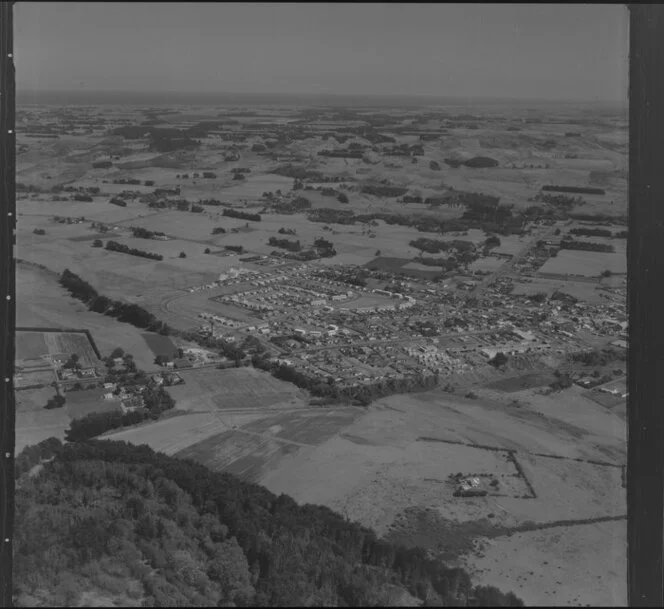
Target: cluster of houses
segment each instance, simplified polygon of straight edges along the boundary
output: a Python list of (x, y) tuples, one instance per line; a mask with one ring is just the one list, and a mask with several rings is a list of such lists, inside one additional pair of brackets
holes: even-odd
[(145, 386), (128, 387), (120, 386), (116, 383), (108, 382), (103, 385), (104, 392), (103, 399), (107, 401), (119, 401), (122, 412), (125, 413), (137, 410), (145, 406), (141, 393), (145, 390)]

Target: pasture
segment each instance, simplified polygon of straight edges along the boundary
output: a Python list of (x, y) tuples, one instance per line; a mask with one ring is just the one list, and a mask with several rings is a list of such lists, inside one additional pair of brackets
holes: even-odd
[(166, 388), (171, 396), (176, 400), (178, 409), (194, 412), (211, 412), (231, 410), (278, 408), (302, 408), (308, 398), (307, 394), (293, 385), (274, 378), (269, 373), (252, 368), (242, 368), (221, 370), (214, 368), (184, 370), (179, 373), (184, 380), (184, 384)]
[[(260, 481), (275, 493), (285, 492), (301, 503), (322, 503), (383, 534), (399, 531), (401, 543), (425, 543), (429, 547), (455, 547), (467, 565), (486, 565), (474, 541), (496, 544), (494, 568), (506, 566), (491, 583), (512, 589), (509, 570), (509, 551), (491, 531), (517, 531), (528, 522), (543, 523), (576, 519), (598, 519), (620, 517), (626, 510), (625, 490), (621, 488), (621, 464), (625, 462), (624, 421), (571, 390), (567, 398), (536, 395), (525, 389), (519, 394), (521, 407), (510, 406), (511, 395), (493, 390), (503, 399), (462, 400), (439, 391), (381, 399), (368, 408), (365, 415), (316, 448), (300, 449), (265, 473)], [(445, 478), (454, 472), (491, 474), (501, 482), (496, 496), (470, 499), (453, 499)], [(580, 584), (554, 597), (543, 593), (554, 589), (555, 575), (544, 565), (558, 550), (544, 547), (529, 579), (546, 583), (538, 597), (536, 588), (531, 588), (535, 604), (578, 596), (589, 600)], [(592, 537), (593, 526), (584, 529), (580, 526), (573, 529), (582, 538), (588, 532), (589, 553), (601, 561), (614, 545), (612, 539)], [(401, 527), (411, 508), (429, 514), (426, 528)], [(513, 465), (506, 460), (506, 449), (514, 451), (525, 479), (513, 477)], [(588, 551), (566, 559), (583, 569), (589, 558)], [(526, 478), (537, 495), (534, 499), (522, 498), (523, 491)], [(430, 524), (441, 519), (449, 524), (438, 537), (437, 528)], [(600, 583), (609, 584), (608, 574), (598, 572)], [(421, 441), (422, 436), (443, 441)], [(617, 528), (625, 523), (610, 523)]]
[(75, 354), (79, 356), (79, 361), (84, 368), (93, 367), (100, 363), (86, 334), (70, 332), (56, 332), (48, 331), (44, 332), (22, 331), (18, 330), (16, 334), (17, 347), (16, 352), (16, 358), (19, 362), (38, 359), (45, 365), (44, 356), (68, 356)]
[(169, 337), (153, 333), (143, 333), (142, 335), (149, 348), (150, 348), (156, 357), (160, 355), (172, 358), (177, 354), (177, 348)]
[(28, 389), (16, 392), (16, 417), (15, 454), (19, 453), (25, 446), (36, 444), (52, 436), (64, 440), (64, 432), (68, 428), (70, 420), (65, 407), (48, 410), (44, 408), (48, 400), (54, 396), (55, 392), (51, 386), (37, 389)]
[(55, 327), (87, 329), (91, 332), (103, 358), (119, 345), (133, 355), (139, 368), (148, 371), (155, 370), (154, 356), (141, 335), (141, 331), (129, 324), (119, 322), (111, 317), (88, 311), (84, 304), (72, 298), (57, 282), (57, 278), (47, 272), (18, 262), (17, 267), (17, 327)]
[(610, 253), (570, 250), (560, 250), (556, 257), (551, 258), (541, 267), (540, 272), (562, 275), (578, 275), (588, 277), (598, 277), (605, 269), (615, 273), (625, 273), (627, 264), (625, 253)]
[(517, 377), (503, 379), (493, 382), (485, 387), (507, 393), (513, 393), (527, 389), (531, 389), (548, 385), (555, 381), (556, 377), (552, 374), (532, 373)]
[(172, 456), (180, 451), (209, 437), (214, 436), (262, 415), (254, 413), (225, 415), (222, 419), (217, 413), (207, 412), (199, 413), (191, 412), (185, 414), (118, 431), (104, 437), (112, 440), (125, 441), (138, 445), (146, 444), (156, 451)]
[(102, 395), (106, 392), (102, 389), (93, 389), (91, 390), (70, 391), (65, 394), (66, 402), (64, 407), (68, 415), (72, 419), (77, 419), (93, 413), (117, 412), (121, 410), (120, 400), (104, 400)]

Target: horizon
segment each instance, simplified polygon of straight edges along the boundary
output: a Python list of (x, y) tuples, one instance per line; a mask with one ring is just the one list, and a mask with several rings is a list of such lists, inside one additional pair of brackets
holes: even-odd
[[(419, 101), (421, 106), (428, 101), (435, 105), (469, 104), (474, 105), (549, 105), (558, 106), (571, 105), (608, 106), (626, 109), (629, 100), (601, 99), (573, 99), (526, 97), (515, 98), (488, 96), (458, 96), (426, 94), (422, 95), (414, 94), (405, 95), (397, 94), (348, 93), (282, 92), (194, 91), (182, 91), (164, 90), (160, 91), (105, 89), (90, 90), (86, 89), (48, 89), (38, 90), (17, 88), (17, 97), (24, 99), (30, 97), (42, 98), (41, 103), (49, 104), (42, 99), (50, 97), (71, 96), (70, 103), (75, 103), (73, 99), (93, 96), (134, 97), (150, 98), (153, 105), (197, 105), (190, 103), (184, 104), (185, 100), (201, 102), (200, 105), (218, 104), (224, 105), (220, 98), (247, 98), (263, 99), (279, 106), (279, 101), (285, 98), (289, 101), (300, 100), (352, 100), (363, 99), (369, 101), (390, 100), (411, 101)], [(180, 98), (181, 104), (176, 104), (173, 98)]]
[(392, 4), (340, 3), (244, 3), (194, 4), (164, 3), (157, 12), (148, 3), (17, 3), (15, 17), (15, 60), (18, 91), (123, 91), (169, 95), (165, 88), (219, 95), (384, 96), (555, 101), (625, 103), (627, 96), (628, 12), (623, 5)]

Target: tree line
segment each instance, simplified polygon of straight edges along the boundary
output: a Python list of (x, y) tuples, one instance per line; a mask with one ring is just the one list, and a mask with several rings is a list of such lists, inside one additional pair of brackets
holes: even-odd
[(166, 335), (170, 333), (170, 328), (163, 322), (159, 320), (151, 313), (136, 304), (113, 300), (100, 294), (87, 282), (77, 275), (65, 268), (60, 278), (59, 282), (73, 297), (85, 303), (89, 310), (107, 315), (140, 328)]
[(273, 236), (269, 238), (268, 243), (270, 246), (277, 247), (290, 251), (297, 252), (301, 251), (302, 248), (300, 240), (293, 241), (286, 238), (278, 238)]
[(125, 244), (123, 244), (110, 240), (106, 242), (105, 249), (118, 252), (125, 253), (131, 255), (160, 261), (163, 260), (163, 255), (140, 250), (136, 248), (131, 248)]
[(261, 214), (244, 212), (233, 209), (228, 208), (223, 210), (222, 215), (225, 216), (244, 220), (251, 221), (261, 221)]
[(158, 231), (153, 231), (140, 227), (131, 227), (131, 230), (134, 237), (138, 238), (149, 239), (153, 239), (159, 236), (166, 236), (165, 233)]
[(560, 244), (560, 249), (591, 251), (609, 253), (615, 252), (614, 246), (610, 244), (599, 243), (579, 241), (571, 239), (563, 239)]

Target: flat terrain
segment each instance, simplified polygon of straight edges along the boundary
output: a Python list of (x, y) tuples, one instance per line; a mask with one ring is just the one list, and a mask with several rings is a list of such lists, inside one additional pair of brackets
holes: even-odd
[[(466, 206), (400, 202), (400, 197), (367, 195), (363, 188), (383, 184), (404, 187), (410, 196), (435, 197), (461, 191), (495, 196), (518, 212), (537, 205), (553, 212), (554, 205), (540, 201), (543, 185), (600, 186), (605, 194), (584, 195), (567, 211), (618, 216), (627, 212), (627, 125), (625, 117), (571, 105), (530, 108), (493, 106), (484, 108), (448, 107), (435, 109), (387, 110), (392, 127), (372, 122), (370, 109), (345, 122), (332, 110), (318, 120), (300, 122), (305, 134), (300, 140), (271, 126), (278, 138), (245, 128), (253, 122), (301, 119), (300, 108), (263, 109), (233, 126), (241, 138), (208, 137), (199, 149), (162, 154), (152, 151), (147, 140), (126, 140), (102, 132), (128, 121), (139, 124), (147, 118), (142, 108), (105, 108), (105, 129), (83, 135), (63, 133), (55, 140), (19, 137), (18, 181), (43, 192), (19, 192), (17, 239), (17, 272), (17, 326), (89, 329), (104, 358), (118, 346), (134, 356), (138, 368), (153, 373), (155, 355), (174, 355), (182, 339), (154, 335), (89, 310), (58, 285), (58, 275), (67, 267), (107, 297), (140, 305), (177, 330), (199, 328), (203, 311), (253, 325), (258, 314), (214, 299), (235, 290), (222, 287), (189, 293), (188, 288), (210, 283), (233, 268), (269, 270), (274, 267), (242, 262), (243, 255), (225, 255), (225, 246), (242, 246), (247, 254), (269, 255), (276, 249), (267, 242), (285, 228), (307, 249), (321, 236), (332, 242), (338, 255), (311, 263), (311, 267), (343, 264), (409, 275), (407, 282), (374, 273), (371, 288), (396, 283), (423, 299), (441, 320), (464, 315), (464, 304), (447, 302), (455, 292), (425, 281), (439, 276), (442, 270), (413, 260), (422, 253), (410, 243), (419, 238), (469, 241), (481, 251), (489, 234), (481, 230), (435, 233), (378, 220), (354, 224), (311, 222), (308, 213), (280, 214), (262, 194), (271, 191), (287, 202), (300, 195), (309, 198), (312, 208), (418, 217), (422, 223), (461, 218)], [(449, 563), (466, 565), (476, 582), (512, 590), (531, 605), (625, 604), (625, 493), (621, 471), (626, 459), (624, 399), (574, 387), (549, 396), (541, 393), (560, 363), (551, 352), (546, 370), (523, 367), (510, 377), (481, 360), (449, 378), (458, 393), (435, 391), (387, 397), (363, 409), (341, 406), (311, 407), (308, 393), (252, 367), (222, 370), (211, 367), (178, 371), (185, 384), (166, 388), (178, 403), (172, 416), (107, 435), (234, 473), (304, 503), (322, 503), (396, 541), (440, 551)], [(553, 226), (527, 222), (525, 235), (501, 234), (492, 254), (508, 254), (534, 266), (504, 271), (515, 280), (512, 301), (495, 290), (482, 318), (506, 316), (537, 333), (538, 323), (517, 296), (563, 291), (594, 307), (615, 297), (604, 288), (624, 286), (626, 238), (581, 236), (574, 239), (613, 245), (615, 253), (561, 250), (533, 263), (530, 248), (544, 234), (555, 243), (576, 228), (606, 228), (601, 222), (560, 221)], [(17, 450), (53, 435), (62, 438), (71, 418), (118, 408), (118, 402), (100, 400), (101, 390), (68, 393), (64, 408), (44, 410), (55, 389), (47, 387), (17, 392)], [(79, 335), (18, 334), (19, 387), (51, 382), (53, 375), (44, 356), (76, 353), (88, 364), (95, 360)], [(205, 205), (202, 213), (156, 208), (138, 200), (157, 188), (180, 189), (178, 196), (153, 195), (162, 201), (213, 199), (262, 217), (260, 222), (222, 216), (224, 207)], [(486, 275), (488, 282), (503, 272), (505, 258), (482, 256), (444, 281), (447, 286)], [(497, 481), (485, 497), (455, 498), (450, 476), (459, 473)], [(220, 108), (191, 108), (162, 116), (163, 122), (182, 129), (225, 114)], [(348, 195), (349, 204), (315, 190), (294, 191), (295, 180), (272, 173), (287, 166), (322, 174), (304, 183), (311, 188), (333, 188)], [(288, 336), (293, 324), (310, 327), (323, 320), (303, 310), (299, 317), (280, 311), (278, 332)], [(388, 144), (371, 142), (369, 132), (388, 134), (398, 144), (423, 147), (415, 157), (393, 156)], [(92, 246), (97, 238), (164, 256), (158, 261)], [(61, 124), (56, 108), (29, 108), (27, 123)], [(499, 163), (492, 168), (450, 167), (444, 159), (467, 159), (487, 155)], [(330, 158), (317, 153), (352, 144), (364, 147), (363, 158)], [(394, 303), (372, 293), (338, 306), (356, 308)], [(321, 134), (374, 124), (345, 142)], [(133, 226), (166, 233), (168, 240), (134, 238)], [(72, 201), (76, 189), (100, 188), (90, 201)], [(441, 337), (439, 346), (469, 347), (470, 343)], [(251, 169), (245, 181), (233, 180), (232, 169)], [(113, 157), (112, 168), (93, 168), (92, 162)], [(126, 196), (126, 207), (110, 204), (111, 196)], [(86, 219), (78, 223), (55, 222), (53, 216)], [(588, 333), (588, 340), (598, 345), (611, 339)], [(381, 355), (402, 357), (402, 344)], [(253, 150), (254, 143), (271, 144), (264, 153)], [(201, 171), (214, 171), (216, 178), (193, 177)], [(345, 357), (360, 371), (370, 367)], [(428, 316), (421, 306), (412, 318)], [(458, 397), (471, 390), (477, 399)], [(399, 332), (417, 331), (404, 323)], [(112, 183), (139, 179), (141, 184)], [(599, 279), (606, 269), (615, 275)]]
[(626, 258), (624, 253), (610, 253), (583, 251), (565, 250), (561, 250), (556, 257), (549, 259), (540, 270), (545, 273), (551, 273), (564, 275), (569, 274), (586, 276), (591, 277), (598, 277), (604, 270), (608, 270), (614, 273), (626, 273)]
[(274, 378), (268, 373), (252, 368), (244, 368), (220, 370), (213, 368), (178, 371), (186, 383), (167, 388), (172, 397), (176, 400), (178, 409), (195, 412), (210, 412), (241, 409), (272, 408), (295, 408), (303, 406), (307, 398), (306, 393), (293, 385)]

